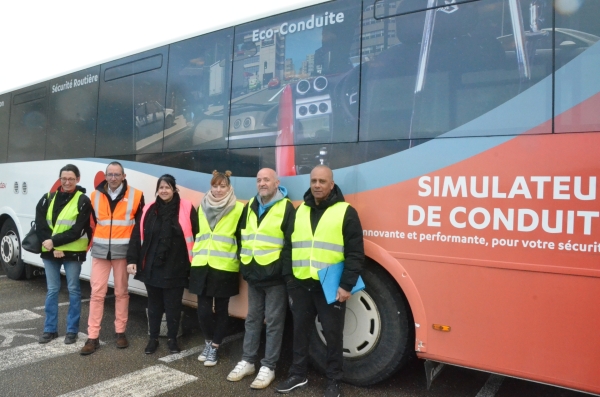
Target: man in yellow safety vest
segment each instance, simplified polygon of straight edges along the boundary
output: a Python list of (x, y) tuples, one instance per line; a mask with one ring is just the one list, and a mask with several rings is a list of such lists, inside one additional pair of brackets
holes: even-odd
[(248, 283), (248, 313), (245, 323), (246, 332), (244, 338), (242, 359), (229, 374), (227, 378), (230, 381), (239, 381), (244, 377), (255, 373), (255, 364), (260, 343), (263, 322), (266, 322), (266, 333), (265, 356), (261, 361), (261, 367), (258, 374), (250, 386), (253, 389), (265, 389), (275, 378), (275, 367), (280, 355), (282, 338), (287, 308), (287, 293), (282, 274), (282, 256), (289, 258), (289, 246), (286, 253), (281, 252), (284, 248), (285, 234), (293, 226), (294, 208), (287, 196), (287, 190), (280, 183), (275, 171), (265, 167), (257, 173), (257, 195), (250, 200), (243, 210), (238, 225), (238, 242), (241, 265), (240, 269), (244, 278)]
[[(294, 332), (293, 341), (293, 362), (289, 372), (289, 378), (278, 385), (275, 389), (280, 393), (288, 393), (307, 384), (307, 370), (310, 334), (317, 314), (321, 323), (327, 346), (326, 361), (325, 365), (328, 382), (325, 393), (325, 397), (336, 397), (340, 395), (339, 381), (343, 378), (343, 337), (346, 303), (359, 276), (364, 263), (364, 251), (362, 227), (356, 210), (346, 202), (339, 187), (334, 183), (333, 173), (329, 167), (320, 165), (313, 169), (310, 175), (310, 189), (304, 194), (304, 203), (297, 208), (291, 238), (285, 244), (291, 244), (291, 261), (284, 261), (283, 275), (288, 289), (290, 307), (293, 315)], [(327, 304), (319, 279), (318, 270), (343, 262), (343, 269), (335, 303)]]

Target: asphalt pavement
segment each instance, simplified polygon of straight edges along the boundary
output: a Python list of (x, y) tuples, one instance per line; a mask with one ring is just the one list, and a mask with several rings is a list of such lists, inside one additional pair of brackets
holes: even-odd
[[(86, 338), (90, 291), (90, 283), (82, 281), (82, 310), (79, 342), (74, 345), (64, 345), (66, 315), (68, 308), (68, 297), (64, 277), (59, 299), (59, 338), (46, 345), (39, 344), (37, 340), (43, 329), (46, 285), (44, 275), (28, 280), (13, 281), (7, 278), (4, 271), (0, 269), (0, 396), (54, 397), (59, 396), (193, 396), (272, 396), (276, 394), (272, 386), (262, 391), (254, 391), (248, 388), (254, 377), (250, 375), (239, 382), (228, 382), (225, 377), (242, 356), (243, 320), (231, 319), (231, 331), (219, 351), (219, 363), (213, 368), (204, 367), (196, 358), (204, 344), (195, 316), (195, 309), (185, 308), (183, 315), (183, 334), (178, 340), (183, 353), (175, 355), (168, 354), (165, 338), (161, 338), (158, 350), (154, 355), (146, 355), (143, 351), (148, 339), (145, 309), (147, 298), (131, 294), (127, 334), (130, 344), (128, 349), (116, 349), (114, 333), (114, 296), (109, 288), (100, 337), (103, 344), (96, 353), (89, 356), (80, 356), (79, 351)], [(581, 397), (585, 394), (559, 388), (447, 365), (427, 391), (423, 361), (414, 358), (400, 373), (379, 384), (366, 388), (343, 384), (343, 395), (347, 397), (359, 396), (440, 397), (444, 396), (503, 397), (524, 396)], [(283, 341), (282, 353), (274, 384), (285, 379), (292, 359), (291, 330), (289, 326)], [(297, 396), (321, 396), (327, 379), (310, 368), (308, 386), (291, 394)]]

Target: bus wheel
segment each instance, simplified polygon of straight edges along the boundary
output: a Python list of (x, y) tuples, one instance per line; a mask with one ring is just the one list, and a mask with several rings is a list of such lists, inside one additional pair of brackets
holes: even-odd
[[(366, 286), (365, 290), (355, 293), (347, 303), (344, 333), (344, 381), (355, 385), (364, 386), (372, 385), (388, 378), (400, 369), (414, 354), (414, 325), (407, 300), (395, 281), (376, 263), (368, 260), (362, 275)], [(326, 369), (326, 345), (318, 315), (315, 321), (316, 327), (311, 336), (310, 347), (310, 356), (313, 366), (323, 374)]]
[(12, 219), (7, 219), (0, 230), (0, 261), (8, 277), (15, 280), (23, 278), (25, 274), (25, 263), (21, 260), (20, 239), (15, 223)]

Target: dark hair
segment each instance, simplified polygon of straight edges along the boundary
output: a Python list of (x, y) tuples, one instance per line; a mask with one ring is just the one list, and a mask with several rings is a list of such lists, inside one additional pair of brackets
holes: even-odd
[(213, 177), (210, 182), (211, 186), (218, 184), (220, 184), (222, 180), (226, 181), (226, 185), (228, 186), (231, 184), (230, 181), (230, 177), (232, 174), (232, 172), (228, 170), (224, 172), (219, 172), (216, 170), (212, 171)]
[(176, 181), (174, 177), (169, 174), (165, 174), (158, 178), (156, 188), (156, 192), (154, 193), (158, 193), (159, 187), (162, 181), (166, 182), (172, 189), (175, 193), (177, 190)]
[(63, 171), (69, 172), (69, 171), (74, 173), (78, 179), (80, 176), (80, 172), (77, 166), (76, 166), (72, 164), (68, 164), (61, 168), (61, 169), (59, 173), (59, 179), (61, 176)]
[(124, 168), (120, 162), (116, 161), (111, 161), (107, 166), (107, 170), (110, 165), (117, 166), (119, 166), (121, 169), (122, 174), (124, 174)]

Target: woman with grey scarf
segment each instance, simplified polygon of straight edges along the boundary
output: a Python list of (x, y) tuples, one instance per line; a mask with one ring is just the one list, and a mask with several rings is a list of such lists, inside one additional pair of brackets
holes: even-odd
[(199, 228), (192, 251), (193, 258), (190, 279), (189, 291), (198, 296), (198, 317), (201, 328), (205, 336), (205, 348), (198, 358), (207, 367), (216, 365), (218, 360), (217, 354), (219, 346), (226, 334), (229, 320), (228, 311), (230, 297), (239, 294), (239, 261), (237, 255), (236, 228), (243, 209), (243, 204), (236, 201), (236, 197), (230, 181), (231, 171), (221, 172), (213, 171), (210, 190), (203, 198), (198, 212)]

